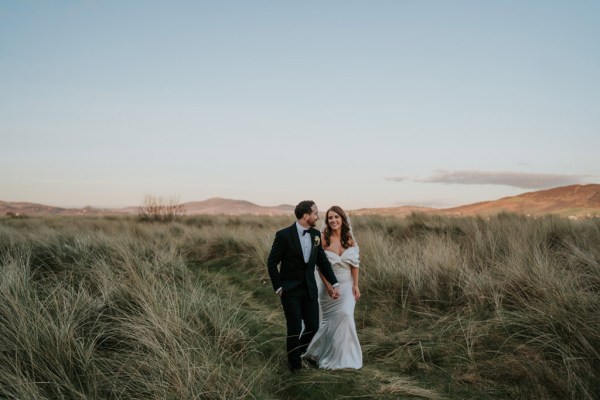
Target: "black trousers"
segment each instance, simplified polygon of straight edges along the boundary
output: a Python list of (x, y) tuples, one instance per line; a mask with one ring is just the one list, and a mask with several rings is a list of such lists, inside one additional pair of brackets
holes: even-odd
[[(293, 369), (297, 369), (301, 368), (301, 354), (305, 352), (307, 348), (318, 329), (319, 321), (319, 310), (317, 298), (310, 298), (305, 282), (288, 291), (284, 291), (281, 297), (281, 301), (286, 319), (287, 333), (287, 341), (286, 339), (289, 368)], [(302, 331), (302, 321), (304, 321), (304, 331)]]

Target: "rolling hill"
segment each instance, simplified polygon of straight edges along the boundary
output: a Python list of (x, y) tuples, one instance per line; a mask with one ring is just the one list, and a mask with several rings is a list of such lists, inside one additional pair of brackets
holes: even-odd
[(209, 198), (203, 201), (199, 201), (184, 203), (186, 215), (192, 215), (207, 214), (212, 215), (216, 214), (239, 215), (245, 214), (256, 215), (288, 215), (293, 214), (294, 205), (281, 205), (272, 207), (266, 206), (261, 206), (251, 202), (243, 200), (236, 200), (220, 198)]
[(121, 215), (128, 214), (128, 212), (120, 209), (96, 208), (89, 206), (81, 208), (68, 208), (56, 207), (42, 204), (25, 202), (10, 202), (0, 201), (0, 216), (53, 216), (71, 216), (82, 215), (92, 216), (115, 215)]
[(586, 185), (573, 185), (525, 193), (520, 195), (502, 198), (494, 201), (481, 202), (452, 208), (444, 209), (443, 213), (454, 215), (488, 215), (503, 212), (509, 212), (530, 215), (557, 214), (564, 216), (581, 217), (600, 215), (600, 184), (588, 184)]
[[(197, 201), (184, 203), (185, 215), (214, 215), (218, 214), (233, 215), (292, 215), (294, 207), (290, 205), (268, 206), (261, 206), (248, 201), (219, 198), (213, 198), (202, 201)], [(34, 203), (22, 202), (10, 202), (0, 201), (0, 216), (70, 216), (85, 215), (92, 216), (115, 215), (136, 215), (140, 207), (130, 206), (132, 207), (110, 209), (106, 208), (96, 208), (88, 206), (83, 208), (64, 208)]]
[(351, 211), (352, 215), (370, 215), (374, 214), (401, 217), (414, 213), (423, 213), (456, 216), (468, 216), (479, 215), (486, 216), (506, 212), (535, 216), (547, 214), (556, 214), (567, 217), (575, 218), (600, 217), (600, 184), (587, 184), (583, 185), (572, 185), (544, 190), (529, 192), (514, 196), (502, 198), (497, 200), (481, 202), (443, 209), (423, 207), (402, 206), (383, 208), (360, 209)]

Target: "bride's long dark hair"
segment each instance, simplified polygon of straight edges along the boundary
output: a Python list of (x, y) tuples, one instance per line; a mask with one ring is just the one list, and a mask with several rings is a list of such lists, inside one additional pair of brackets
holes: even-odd
[(342, 247), (346, 249), (351, 246), (352, 242), (352, 236), (350, 233), (350, 227), (347, 216), (341, 207), (334, 205), (328, 209), (325, 215), (325, 227), (323, 231), (323, 235), (328, 247), (331, 243), (331, 238), (332, 230), (329, 224), (328, 217), (330, 212), (332, 211), (338, 214), (342, 218), (341, 235), (340, 239)]

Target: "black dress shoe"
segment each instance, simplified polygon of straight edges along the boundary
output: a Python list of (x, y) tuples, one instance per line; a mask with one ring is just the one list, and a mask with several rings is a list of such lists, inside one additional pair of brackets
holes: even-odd
[(301, 365), (296, 366), (292, 366), (292, 365), (288, 363), (288, 367), (291, 373), (296, 373), (300, 372), (300, 371), (302, 367)]
[(311, 368), (313, 368), (318, 369), (319, 367), (318, 363), (314, 360), (310, 358), (303, 358), (304, 362)]

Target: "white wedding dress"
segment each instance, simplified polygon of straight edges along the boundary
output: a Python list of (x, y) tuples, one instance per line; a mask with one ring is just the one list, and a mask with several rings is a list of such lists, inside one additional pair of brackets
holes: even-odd
[(335, 300), (330, 298), (324, 285), (317, 273), (316, 279), (319, 291), (320, 326), (303, 357), (312, 359), (323, 369), (340, 369), (345, 368), (358, 369), (362, 367), (362, 353), (356, 330), (354, 318), (354, 311), (356, 302), (352, 291), (353, 281), (351, 273), (351, 268), (359, 266), (359, 249), (357, 246), (346, 249), (341, 256), (331, 251), (325, 251), (330, 262), (339, 284), (340, 297)]

